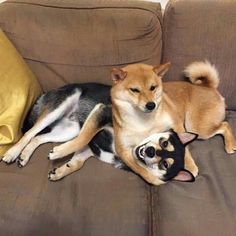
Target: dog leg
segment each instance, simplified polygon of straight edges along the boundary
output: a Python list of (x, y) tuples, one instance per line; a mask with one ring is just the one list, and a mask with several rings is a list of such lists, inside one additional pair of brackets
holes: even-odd
[(17, 143), (11, 148), (6, 152), (2, 159), (5, 163), (10, 163), (14, 162), (19, 155), (25, 147), (35, 135), (36, 135), (41, 131), (58, 119), (62, 117), (69, 109), (72, 109), (70, 107), (79, 102), (78, 101), (78, 100), (81, 93), (79, 92), (74, 94), (70, 97), (58, 107), (54, 110), (40, 116), (35, 124), (30, 130), (25, 133), (18, 143)]
[[(144, 166), (139, 165), (138, 161), (133, 157), (132, 152), (131, 150), (122, 148), (119, 153), (120, 159), (132, 170), (139, 175), (145, 180), (149, 183), (157, 186), (165, 183), (165, 182), (159, 179), (158, 176), (154, 175), (149, 169)], [(126, 158), (121, 158), (124, 157)]]
[(224, 121), (225, 122), (222, 122), (220, 126), (216, 131), (214, 135), (217, 134), (221, 134), (223, 136), (225, 144), (225, 151), (229, 154), (233, 154), (236, 150), (236, 141), (231, 128), (228, 122)]
[(185, 169), (186, 169), (192, 173), (195, 178), (198, 174), (199, 170), (198, 171), (198, 166), (196, 165), (194, 160), (193, 159), (191, 154), (188, 148), (189, 147), (186, 147), (185, 152)]
[(54, 181), (59, 180), (68, 175), (80, 169), (84, 164), (87, 159), (94, 155), (88, 146), (81, 152), (76, 152), (70, 161), (69, 161), (60, 167), (53, 169), (55, 170), (50, 171), (48, 175), (48, 179), (51, 181)]
[(44, 143), (53, 142), (65, 142), (73, 138), (79, 134), (79, 130), (80, 128), (78, 123), (74, 121), (69, 120), (68, 118), (63, 118), (56, 126), (55, 125), (51, 131), (51, 132), (34, 137), (26, 147), (25, 147), (17, 161), (18, 166), (21, 167), (25, 166), (28, 162), (31, 156), (37, 147)]
[[(111, 108), (103, 104), (97, 104), (88, 117), (85, 122), (78, 136), (72, 140), (61, 145), (54, 147), (52, 151), (49, 154), (49, 159), (52, 160), (58, 159), (80, 150), (84, 148), (101, 129), (111, 121), (106, 121), (106, 116), (108, 112), (111, 112)], [(110, 116), (108, 117), (111, 117), (111, 113)]]

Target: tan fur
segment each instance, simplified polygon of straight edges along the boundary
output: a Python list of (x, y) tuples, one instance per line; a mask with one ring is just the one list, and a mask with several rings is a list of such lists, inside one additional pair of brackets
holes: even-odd
[[(210, 64), (204, 65), (195, 63), (193, 67), (187, 67), (185, 71), (191, 75), (191, 80), (194, 84), (183, 82), (170, 82), (162, 83), (162, 77), (170, 67), (170, 63), (154, 67), (143, 64), (136, 64), (127, 66), (121, 69), (116, 69), (112, 70), (112, 78), (114, 85), (111, 90), (112, 104), (113, 122), (115, 138), (115, 145), (117, 153), (124, 162), (134, 171), (143, 177), (146, 181), (155, 185), (159, 185), (165, 183), (150, 172), (147, 167), (139, 163), (134, 157), (132, 151), (135, 146), (151, 134), (165, 131), (171, 128), (180, 133), (186, 131), (198, 134), (199, 138), (206, 139), (218, 134), (223, 134), (225, 141), (225, 149), (227, 153), (233, 153), (236, 148), (236, 142), (231, 129), (228, 123), (224, 121), (225, 115), (225, 106), (223, 98), (216, 89), (219, 83), (217, 79), (218, 73)], [(75, 139), (54, 148), (53, 152), (56, 159), (64, 156), (83, 148), (93, 137), (98, 131), (96, 123), (96, 114), (91, 114), (91, 117), (87, 119), (80, 133)], [(186, 147), (185, 162), (185, 168), (192, 172), (195, 177), (198, 173), (198, 169), (188, 149)], [(149, 102), (155, 102), (157, 108), (153, 111), (149, 113), (145, 113), (145, 106)], [(140, 93), (134, 93), (129, 89), (138, 89)], [(155, 90), (150, 90), (151, 86), (155, 86)], [(201, 79), (199, 83), (198, 78), (199, 75)]]
[[(198, 134), (200, 138), (207, 139), (217, 134), (223, 134), (225, 141), (225, 149), (227, 153), (233, 153), (236, 148), (236, 142), (228, 123), (223, 121), (225, 117), (225, 104), (223, 98), (216, 89), (219, 83), (218, 74), (215, 68), (208, 63), (202, 63), (196, 62), (185, 69), (186, 74), (190, 76), (193, 83), (183, 82), (170, 82), (162, 83), (161, 78), (171, 65), (169, 63), (155, 67), (142, 64), (136, 64), (127, 66), (122, 69), (125, 77), (121, 81), (117, 80), (112, 89), (111, 93), (113, 109), (113, 123), (115, 135), (115, 144), (116, 150), (121, 159), (132, 169), (142, 176), (147, 181), (156, 185), (160, 184), (152, 174), (143, 166), (138, 163), (132, 156), (131, 149), (138, 143), (146, 137), (155, 132), (162, 132), (172, 127), (177, 132), (182, 132), (186, 131)], [(196, 176), (198, 172), (198, 168), (195, 164), (188, 149), (186, 149), (185, 166), (190, 171)], [(150, 101), (156, 102), (157, 109), (149, 113), (144, 112), (145, 104)], [(133, 93), (129, 88), (136, 88), (141, 92)], [(154, 91), (149, 91), (152, 85), (158, 86)], [(200, 76), (200, 81), (197, 80)]]
[(69, 141), (65, 143), (54, 147), (49, 157), (51, 160), (56, 159), (58, 159), (68, 155), (79, 150), (82, 150), (102, 128), (98, 128), (97, 122), (96, 117), (97, 119), (97, 115), (104, 106), (103, 104), (97, 104), (94, 109), (87, 118), (78, 136), (70, 141)]
[[(214, 66), (212, 65), (207, 61), (203, 62), (195, 62), (188, 66), (184, 71), (184, 73), (189, 79), (193, 84), (204, 85), (208, 87), (210, 87), (217, 88), (219, 84), (219, 76), (218, 72)], [(205, 77), (209, 78), (207, 80), (201, 79)]]

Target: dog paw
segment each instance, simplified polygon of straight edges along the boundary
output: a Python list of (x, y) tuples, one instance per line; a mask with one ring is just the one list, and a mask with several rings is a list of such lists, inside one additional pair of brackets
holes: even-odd
[(236, 150), (236, 144), (227, 144), (229, 145), (225, 146), (225, 151), (229, 154), (234, 154)]
[(3, 157), (2, 160), (4, 162), (7, 164), (9, 164), (13, 163), (16, 159), (17, 157), (13, 155), (9, 154), (6, 153)]
[(22, 153), (19, 158), (18, 158), (16, 162), (18, 167), (21, 168), (25, 166), (28, 162), (29, 160), (29, 156), (27, 155), (23, 152)]
[(55, 160), (60, 158), (63, 157), (59, 151), (58, 152), (57, 147), (55, 147), (49, 152), (48, 157), (48, 159), (51, 160)]
[(16, 162), (18, 167), (20, 168), (24, 167), (27, 163), (29, 161), (26, 161), (20, 157), (21, 158), (18, 158)]
[(230, 149), (226, 149), (226, 152), (229, 154), (234, 154), (235, 152), (235, 150)]
[(51, 181), (55, 181), (59, 180), (64, 177), (60, 171), (60, 168), (54, 168), (53, 170), (48, 173), (48, 179)]

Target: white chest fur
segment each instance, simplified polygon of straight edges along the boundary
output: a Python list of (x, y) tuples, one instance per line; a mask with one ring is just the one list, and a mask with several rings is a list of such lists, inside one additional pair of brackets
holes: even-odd
[(120, 111), (122, 122), (122, 127), (120, 135), (123, 145), (128, 146), (135, 146), (141, 142), (142, 140), (146, 138), (152, 134), (165, 131), (173, 127), (173, 121), (168, 113), (164, 111), (160, 108), (150, 113), (145, 113), (135, 108), (128, 103), (121, 103), (119, 107), (123, 106)]

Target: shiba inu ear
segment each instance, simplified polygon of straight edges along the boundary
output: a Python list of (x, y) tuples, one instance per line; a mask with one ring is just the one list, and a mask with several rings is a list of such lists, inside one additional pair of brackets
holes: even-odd
[(127, 75), (127, 72), (126, 72), (121, 69), (117, 68), (113, 68), (111, 71), (111, 79), (114, 83), (115, 84), (119, 82), (120, 81), (124, 80)]
[(193, 133), (186, 132), (184, 133), (179, 133), (177, 134), (183, 145), (184, 144), (185, 146), (192, 142), (196, 139), (197, 139), (198, 135)]
[(192, 173), (187, 170), (184, 169), (178, 172), (180, 173), (176, 174), (178, 175), (174, 177), (174, 181), (175, 180), (183, 182), (194, 182), (195, 180), (195, 178), (192, 174)]
[(169, 62), (161, 65), (158, 65), (153, 67), (153, 70), (158, 76), (163, 77), (165, 74), (169, 69), (171, 65), (171, 63)]

